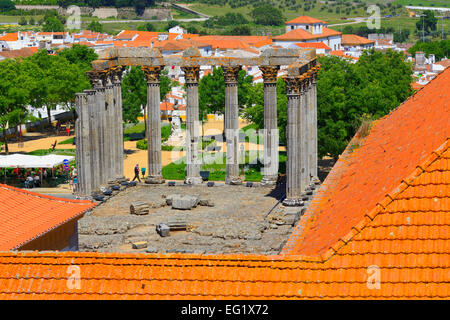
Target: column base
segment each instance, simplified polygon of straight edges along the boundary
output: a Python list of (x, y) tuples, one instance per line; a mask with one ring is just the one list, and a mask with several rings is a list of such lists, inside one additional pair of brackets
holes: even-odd
[(165, 183), (165, 178), (164, 180), (162, 176), (148, 176), (146, 180), (145, 181), (146, 184), (161, 184)]
[(313, 176), (312, 181), (316, 186), (321, 184), (321, 182), (319, 178), (318, 177), (314, 177)]
[(263, 186), (269, 186), (267, 187), (275, 186), (277, 182), (278, 177), (276, 176), (264, 176), (262, 180), (261, 181), (260, 185)]
[(231, 185), (242, 185), (242, 180), (240, 176), (229, 176), (231, 177), (226, 177), (225, 183)]
[(194, 185), (198, 185), (203, 183), (203, 181), (202, 177), (198, 176), (199, 177), (187, 177), (184, 182), (185, 184)]
[(300, 199), (286, 198), (287, 199), (283, 200), (282, 204), (287, 207), (295, 207), (304, 206), (304, 202)]

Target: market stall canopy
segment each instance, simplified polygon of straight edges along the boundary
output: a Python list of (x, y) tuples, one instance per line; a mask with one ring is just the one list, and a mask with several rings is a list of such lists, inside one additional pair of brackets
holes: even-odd
[(11, 155), (6, 155), (0, 156), (0, 168), (52, 168), (62, 164), (65, 159), (71, 161), (75, 159), (75, 156), (56, 155), (52, 154), (43, 156), (39, 156), (19, 154), (13, 154)]

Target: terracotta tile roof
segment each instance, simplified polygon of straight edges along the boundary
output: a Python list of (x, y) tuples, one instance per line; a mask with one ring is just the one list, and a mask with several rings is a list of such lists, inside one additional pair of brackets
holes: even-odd
[(169, 40), (161, 41), (158, 45), (159, 48), (164, 51), (182, 51), (187, 49), (191, 47), (203, 48), (204, 47), (209, 47), (210, 45), (204, 42), (197, 41), (195, 40), (182, 39), (178, 40)]
[(320, 49), (331, 50), (331, 48), (326, 45), (322, 42), (308, 42), (304, 43), (296, 43), (295, 45), (302, 48), (313, 48)]
[(341, 42), (343, 46), (344, 45), (355, 46), (360, 45), (375, 44), (375, 42), (374, 40), (370, 40), (366, 38), (357, 35), (349, 34), (344, 34), (343, 33)]
[(37, 52), (39, 48), (35, 47), (24, 47), (24, 48), (16, 50), (4, 51), (0, 51), (0, 56), (2, 56), (4, 58), (10, 58), (27, 57), (31, 56)]
[(326, 27), (322, 27), (322, 31), (324, 31), (320, 34), (313, 34), (300, 28), (292, 30), (282, 35), (276, 36), (272, 38), (273, 40), (284, 41), (298, 41), (314, 39), (325, 38), (327, 37), (340, 35), (343, 33), (328, 28)]
[(83, 214), (88, 210), (95, 207), (95, 203), (88, 201), (81, 201), (57, 198), (39, 194), (1, 184), (0, 185), (0, 251), (12, 250), (46, 233), (64, 223)]
[(435, 63), (436, 64), (443, 66), (445, 68), (450, 67), (450, 59), (444, 59), (440, 61)]
[[(255, 47), (258, 48), (263, 46), (272, 44), (272, 40), (265, 36), (231, 36), (211, 35), (206, 36), (200, 36), (194, 39), (197, 41), (203, 42), (211, 45), (213, 49), (219, 49), (223, 50), (232, 49), (252, 49), (251, 47)], [(253, 49), (253, 52), (258, 53), (257, 51)]]
[(307, 16), (300, 16), (296, 18), (287, 22), (284, 23), (287, 24), (317, 24), (315, 23), (327, 24), (326, 22), (318, 19)]
[[(244, 255), (134, 254), (63, 252), (22, 253), (12, 252), (0, 253), (0, 299), (308, 299), (340, 298), (371, 299), (376, 298), (403, 299), (450, 299), (450, 176), (449, 101), (450, 69), (447, 69), (393, 112), (376, 122), (360, 148), (350, 152), (350, 146), (333, 169), (280, 256)], [(80, 289), (68, 289), (67, 284), (67, 268), (72, 264), (80, 267)], [(371, 287), (371, 277), (378, 269), (380, 277), (379, 289)], [(354, 142), (361, 138), (357, 135)]]
[[(429, 182), (421, 184), (425, 190), (435, 191), (434, 197), (449, 193), (450, 183), (450, 173), (444, 162), (442, 169), (445, 173), (428, 176), (417, 168), (427, 168), (429, 157), (446, 157), (447, 153), (440, 155), (435, 152), (450, 137), (450, 69), (447, 69), (387, 116), (375, 122), (368, 136), (363, 139), (355, 135), (353, 143), (357, 143), (360, 147), (351, 152), (349, 147), (336, 164), (324, 183), (301, 222), (294, 231), (284, 249), (284, 253), (317, 256), (327, 253), (329, 249), (338, 244), (348, 242), (350, 235), (360, 228), (382, 210), (396, 208), (401, 212), (412, 212), (426, 216), (426, 212), (439, 210), (450, 212), (450, 201), (445, 200), (434, 203), (417, 195), (409, 200), (399, 202), (403, 207), (386, 207), (391, 202), (412, 182), (411, 177), (429, 177)], [(396, 250), (421, 252), (421, 247), (410, 247), (408, 243), (399, 241), (395, 246)], [(413, 238), (418, 235), (410, 234)]]
[(17, 32), (15, 33), (8, 33), (3, 36), (0, 37), (0, 41), (17, 41), (18, 39), (18, 34)]

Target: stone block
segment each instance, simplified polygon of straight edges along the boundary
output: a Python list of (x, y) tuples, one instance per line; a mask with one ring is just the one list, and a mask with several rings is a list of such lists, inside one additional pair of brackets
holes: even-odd
[(170, 229), (166, 224), (162, 223), (161, 223), (156, 226), (156, 231), (161, 237), (165, 237), (169, 236)]
[(197, 195), (185, 195), (180, 197), (181, 196), (173, 197), (172, 200), (172, 209), (187, 210), (189, 210), (197, 206), (199, 202), (199, 196)]
[(202, 206), (213, 207), (215, 206), (214, 202), (212, 200), (208, 199), (200, 199), (198, 205)]
[(146, 248), (147, 246), (147, 241), (140, 241), (138, 242), (133, 242), (132, 244), (132, 248), (135, 249), (139, 249)]

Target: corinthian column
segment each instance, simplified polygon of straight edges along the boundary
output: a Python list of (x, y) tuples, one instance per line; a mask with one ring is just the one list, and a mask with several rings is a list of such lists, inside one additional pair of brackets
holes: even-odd
[(115, 118), (114, 93), (114, 86), (112, 81), (112, 77), (111, 70), (108, 70), (105, 79), (105, 120), (104, 133), (105, 167), (103, 173), (106, 177), (106, 181), (107, 180), (115, 179), (116, 175), (115, 148), (115, 137), (113, 133), (115, 129)]
[(238, 74), (241, 69), (241, 66), (234, 66), (232, 67), (228, 66), (223, 68), (225, 83), (225, 123), (226, 147), (226, 184), (231, 184), (235, 185), (242, 184), (242, 181), (239, 175), (239, 161), (238, 157), (239, 147), (239, 130), (238, 115), (239, 117), (238, 108)]
[(320, 184), (320, 181), (318, 177), (318, 147), (317, 124), (317, 74), (320, 67), (318, 66), (314, 66), (311, 79), (312, 85), (310, 96), (312, 101), (311, 106), (312, 113), (311, 118), (311, 144), (310, 142), (311, 150), (310, 152), (311, 156), (310, 164), (311, 168), (310, 171), (313, 185), (316, 184)]
[(114, 153), (115, 171), (114, 175), (116, 179), (124, 179), (124, 157), (123, 134), (123, 126), (122, 105), (122, 101), (121, 84), (123, 69), (122, 67), (117, 67), (112, 70), (113, 92), (113, 97), (114, 117), (113, 128), (114, 146)]
[(77, 182), (77, 194), (83, 196), (89, 196), (91, 193), (91, 183), (92, 179), (91, 174), (91, 162), (90, 143), (89, 120), (89, 114), (86, 90), (85, 92), (76, 94), (75, 99), (76, 111), (77, 117), (75, 123), (76, 147)]
[(261, 185), (275, 185), (278, 177), (278, 167), (279, 163), (278, 158), (278, 152), (279, 138), (277, 122), (277, 89), (276, 91), (277, 75), (280, 66), (260, 66), (259, 68), (262, 72), (264, 83), (264, 176), (261, 182)]
[(162, 176), (161, 142), (161, 126), (160, 103), (160, 73), (163, 67), (161, 66), (142, 67), (147, 79), (147, 128), (148, 162), (148, 170), (149, 174), (146, 180), (146, 184), (160, 184), (165, 182)]
[(286, 82), (287, 98), (287, 126), (286, 130), (287, 150), (286, 173), (286, 197), (282, 204), (286, 206), (299, 206), (304, 204), (302, 200), (300, 156), (301, 150), (301, 143), (300, 145), (298, 130), (301, 130), (299, 121), (301, 88), (301, 78), (298, 73), (295, 74), (290, 74), (282, 80)]
[(310, 183), (309, 162), (309, 150), (310, 138), (308, 130), (309, 107), (310, 101), (309, 90), (310, 84), (309, 77), (309, 73), (302, 76), (301, 87), (300, 108), (299, 117), (299, 121), (298, 140), (301, 146), (300, 151), (300, 161), (301, 183), (301, 192), (307, 192), (307, 186), (308, 188)]
[(106, 163), (105, 158), (105, 149), (106, 147), (104, 142), (105, 120), (105, 71), (91, 71), (87, 73), (90, 78), (93, 88), (93, 90), (88, 92), (87, 100), (90, 111), (89, 112), (89, 129), (91, 136), (91, 153), (92, 191), (99, 189), (101, 185), (105, 183), (107, 179), (104, 174), (105, 167)]
[(186, 175), (185, 184), (202, 184), (202, 179), (200, 175), (200, 163), (198, 155), (199, 129), (199, 115), (198, 92), (199, 70), (199, 66), (193, 67), (183, 67), (181, 68), (185, 74), (186, 83), (187, 103), (186, 110), (187, 114), (186, 123), (186, 170)]

